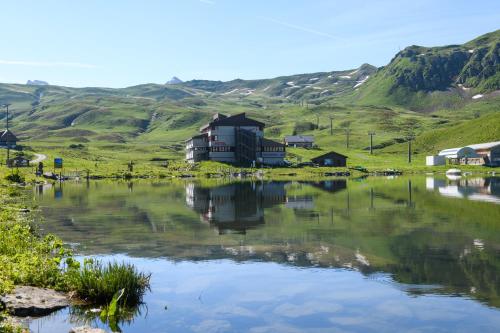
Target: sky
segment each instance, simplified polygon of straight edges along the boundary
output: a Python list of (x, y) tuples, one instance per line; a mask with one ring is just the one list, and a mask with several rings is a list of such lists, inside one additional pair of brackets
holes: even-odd
[(52, 84), (79, 87), (87, 86), (122, 87), (146, 83), (164, 83), (175, 75), (183, 80), (200, 79), (221, 80), (266, 78), (302, 73), (354, 69), (365, 63), (380, 66), (386, 65), (397, 51), (409, 45), (435, 46), (464, 43), (480, 35), (500, 28), (500, 0), (364, 0), (96, 0), (0, 0), (0, 82), (23, 83), (30, 79), (44, 80)]

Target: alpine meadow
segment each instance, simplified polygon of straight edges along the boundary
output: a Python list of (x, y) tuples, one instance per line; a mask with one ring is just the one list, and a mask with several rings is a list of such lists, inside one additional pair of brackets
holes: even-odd
[[(216, 113), (236, 114), (243, 113), (266, 123), (266, 136), (281, 141), (281, 136), (294, 134), (313, 135), (320, 150), (328, 150), (333, 147), (341, 153), (350, 154), (354, 164), (391, 168), (391, 164), (406, 160), (404, 153), (409, 132), (416, 137), (414, 153), (421, 157), (415, 159), (417, 165), (423, 163), (423, 156), (448, 147), (495, 140), (500, 137), (499, 104), (500, 29), (477, 38), (465, 44), (436, 47), (409, 46), (395, 55), (387, 66), (377, 68), (368, 64), (343, 71), (293, 75), (261, 80), (234, 80), (225, 82), (200, 80), (162, 84), (146, 84), (119, 89), (101, 88), (75, 88), (45, 85), (0, 84), (0, 101), (11, 103), (12, 125), (27, 153), (39, 151), (47, 152), (49, 156), (64, 155), (72, 167), (79, 165), (89, 167), (97, 163), (115, 169), (131, 160), (138, 164), (149, 164), (156, 159), (183, 160), (184, 140), (194, 133)], [(365, 155), (369, 145), (368, 131), (375, 131), (375, 156), (370, 160)], [(290, 149), (288, 152), (292, 159), (299, 155), (305, 161), (318, 152)], [(345, 130), (350, 129), (349, 146), (347, 150)], [(385, 166), (381, 159), (392, 161)], [(329, 126), (332, 117), (332, 132)]]

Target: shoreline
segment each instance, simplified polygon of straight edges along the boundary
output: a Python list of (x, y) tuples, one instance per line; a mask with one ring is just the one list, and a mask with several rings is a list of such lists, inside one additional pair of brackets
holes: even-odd
[[(58, 236), (50, 234), (42, 235), (39, 231), (39, 226), (35, 221), (35, 215), (40, 214), (33, 202), (29, 190), (36, 183), (31, 180), (24, 181), (23, 176), (17, 178), (21, 182), (8, 181), (0, 169), (0, 201), (2, 205), (0, 209), (0, 262), (4, 268), (0, 272), (0, 325), (0, 333), (31, 332), (23, 323), (25, 317), (44, 317), (67, 306), (84, 305), (99, 308), (99, 313), (107, 311), (120, 289), (128, 297), (122, 302), (116, 304), (115, 308), (133, 306), (142, 302), (142, 296), (149, 288), (150, 275), (138, 271), (135, 266), (124, 263), (111, 263), (103, 264), (98, 260), (86, 259), (81, 263), (74, 259), (74, 253)], [(115, 320), (112, 314), (107, 314), (106, 321)], [(117, 284), (113, 281), (122, 281)]]

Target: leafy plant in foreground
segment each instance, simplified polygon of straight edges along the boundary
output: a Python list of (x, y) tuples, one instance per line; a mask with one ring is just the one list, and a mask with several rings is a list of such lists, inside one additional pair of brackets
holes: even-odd
[(104, 264), (101, 261), (92, 259), (85, 259), (83, 266), (79, 269), (69, 269), (67, 273), (67, 283), (76, 294), (77, 296), (90, 303), (95, 304), (109, 304), (117, 293), (123, 289), (123, 294), (118, 301), (123, 305), (132, 306), (141, 303), (143, 295), (149, 288), (150, 275), (138, 272), (135, 266), (129, 264), (116, 262)]

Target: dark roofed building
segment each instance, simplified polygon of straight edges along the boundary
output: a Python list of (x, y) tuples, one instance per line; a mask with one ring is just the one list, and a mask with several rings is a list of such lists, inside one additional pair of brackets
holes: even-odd
[(347, 156), (332, 151), (327, 153), (311, 159), (311, 161), (315, 164), (322, 166), (341, 167), (345, 167), (347, 164)]
[(215, 114), (210, 122), (200, 128), (201, 134), (186, 140), (186, 160), (191, 163), (206, 160), (247, 165), (263, 164), (270, 165), (281, 165), (284, 163), (285, 151), (285, 146), (281, 143), (270, 140), (264, 138), (264, 130), (265, 124), (253, 119), (247, 118), (245, 113), (229, 116), (218, 113)]
[(8, 167), (29, 167), (30, 165), (30, 161), (24, 156), (18, 156), (12, 159), (9, 159), (7, 163)]
[(306, 148), (312, 148), (314, 144), (314, 138), (315, 137), (311, 136), (293, 135), (291, 136), (285, 136), (284, 141), (286, 146), (291, 147), (295, 147), (295, 148), (299, 147)]
[(262, 160), (264, 164), (275, 165), (282, 165), (286, 154), (285, 149), (285, 145), (279, 142), (264, 138), (261, 138), (261, 154)]
[(209, 129), (215, 129), (215, 127), (220, 126), (243, 127), (257, 127), (261, 131), (264, 129), (265, 125), (264, 123), (248, 118), (247, 118), (245, 113), (241, 113), (233, 116), (228, 116), (218, 113), (213, 116), (213, 120), (204, 126), (199, 130), (203, 132)]
[(10, 130), (4, 130), (0, 132), (0, 147), (2, 147), (15, 148), (17, 144), (18, 139), (17, 138)]

